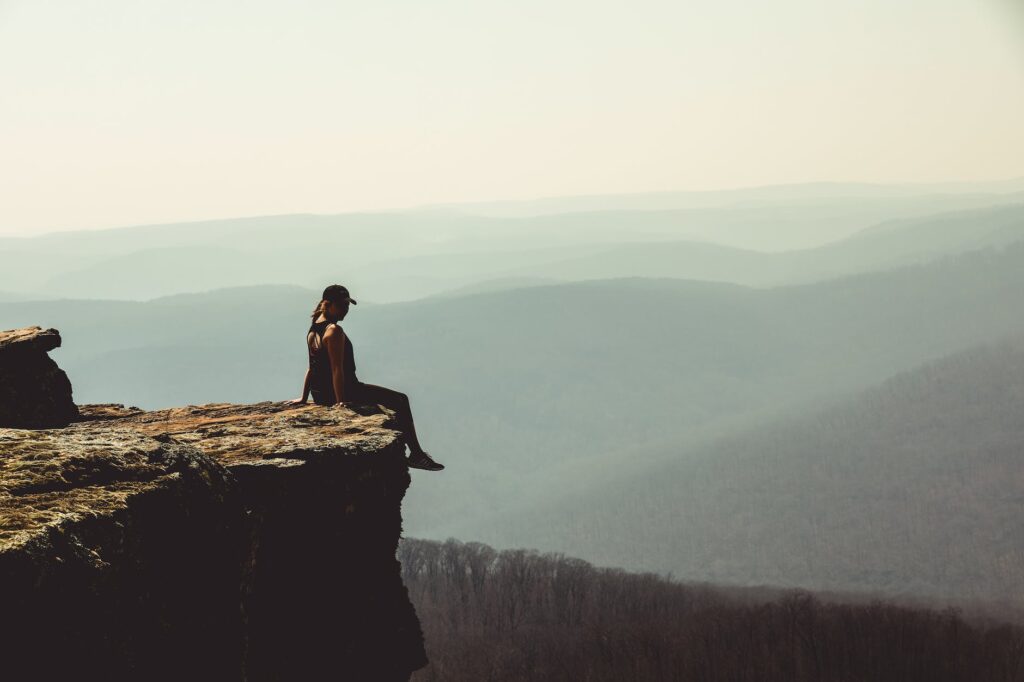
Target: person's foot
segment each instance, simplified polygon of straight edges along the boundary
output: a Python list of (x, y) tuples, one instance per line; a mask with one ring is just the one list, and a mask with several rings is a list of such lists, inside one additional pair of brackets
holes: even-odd
[(411, 453), (407, 459), (408, 466), (411, 468), (416, 468), (431, 471), (439, 471), (444, 469), (445, 467), (431, 458), (429, 454), (424, 451)]

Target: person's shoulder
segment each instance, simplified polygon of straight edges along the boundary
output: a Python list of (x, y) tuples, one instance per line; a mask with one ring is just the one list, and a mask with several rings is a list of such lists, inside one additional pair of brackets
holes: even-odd
[(344, 331), (341, 326), (336, 323), (332, 323), (327, 325), (324, 334), (324, 338), (326, 339), (335, 337), (340, 338), (344, 336)]

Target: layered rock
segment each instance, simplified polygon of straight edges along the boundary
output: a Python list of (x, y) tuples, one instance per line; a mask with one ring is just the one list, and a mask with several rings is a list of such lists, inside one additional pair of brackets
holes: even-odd
[(61, 345), (61, 337), (55, 329), (29, 328), (0, 331), (0, 427), (31, 428), (46, 428), (66, 425), (77, 417), (77, 409), (72, 399), (72, 388), (67, 376), (47, 354)]
[(425, 663), (420, 627), (402, 582), (395, 552), (401, 529), (400, 504), (410, 480), (400, 436), (393, 428), (393, 415), (377, 406), (358, 409), (262, 402), (255, 405), (206, 405), (147, 412), (114, 405), (82, 406), (80, 420), (64, 428), (44, 430), (0, 429), (0, 671), (11, 679), (200, 680), (403, 680)]

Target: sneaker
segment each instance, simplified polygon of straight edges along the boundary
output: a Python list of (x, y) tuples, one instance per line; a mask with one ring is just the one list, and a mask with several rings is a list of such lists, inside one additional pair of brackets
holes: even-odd
[(407, 460), (409, 468), (416, 468), (431, 471), (439, 471), (445, 468), (443, 465), (433, 460), (428, 453), (424, 452), (410, 454)]

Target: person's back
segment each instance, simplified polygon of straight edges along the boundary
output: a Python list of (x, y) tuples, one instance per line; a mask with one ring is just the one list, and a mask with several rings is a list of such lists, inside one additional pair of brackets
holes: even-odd
[(331, 326), (337, 327), (335, 333), (342, 333), (344, 338), (344, 357), (343, 368), (345, 391), (354, 390), (359, 383), (355, 373), (354, 351), (350, 340), (337, 323), (324, 319), (312, 323), (307, 334), (307, 344), (309, 356), (310, 384), (310, 393), (315, 403), (322, 405), (333, 405), (336, 401), (332, 376), (330, 359), (324, 337)]

